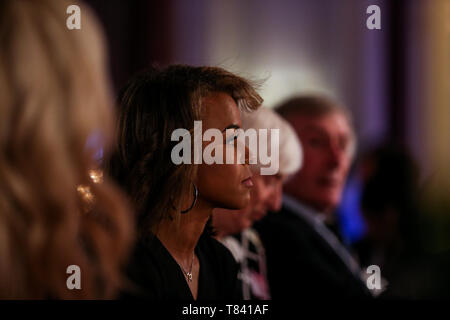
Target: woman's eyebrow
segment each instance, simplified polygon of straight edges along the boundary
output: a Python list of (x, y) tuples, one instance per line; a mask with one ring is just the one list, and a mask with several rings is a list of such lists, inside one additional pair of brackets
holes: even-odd
[(233, 124), (229, 125), (224, 129), (221, 131), (224, 132), (228, 129), (240, 129), (240, 126), (236, 124)]

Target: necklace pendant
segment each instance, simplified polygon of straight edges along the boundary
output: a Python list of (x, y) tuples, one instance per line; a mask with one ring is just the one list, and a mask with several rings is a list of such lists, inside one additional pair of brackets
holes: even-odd
[(192, 273), (186, 273), (186, 275), (188, 279), (189, 282), (192, 282)]

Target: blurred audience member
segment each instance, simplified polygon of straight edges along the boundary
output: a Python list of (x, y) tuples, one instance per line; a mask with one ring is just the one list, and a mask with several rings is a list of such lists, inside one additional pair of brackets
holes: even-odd
[(449, 281), (450, 252), (443, 250), (436, 251), (428, 248), (426, 240), (431, 237), (429, 228), (435, 223), (429, 214), (433, 207), (423, 205), (423, 197), (424, 189), (418, 182), (419, 175), (418, 168), (410, 155), (405, 148), (397, 145), (386, 145), (366, 154), (362, 159), (361, 165), (363, 182), (363, 191), (361, 205), (367, 227), (366, 236), (359, 242), (355, 244), (355, 249), (362, 266), (376, 265), (380, 267), (382, 277), (386, 279), (387, 283), (381, 297), (388, 298), (426, 299), (450, 297), (447, 285)]
[(363, 297), (370, 297), (370, 293), (360, 278), (360, 268), (344, 245), (340, 242), (333, 213), (340, 201), (342, 192), (352, 160), (356, 143), (349, 112), (334, 102), (323, 97), (307, 96), (294, 98), (284, 103), (276, 109), (294, 128), (302, 143), (304, 159), (302, 168), (285, 184), (282, 210), (278, 213), (271, 213), (255, 226), (259, 233), (266, 249), (268, 277), (273, 299), (285, 298), (290, 299), (298, 298), (313, 299)]
[(389, 282), (396, 276), (409, 261), (417, 256), (420, 250), (417, 215), (418, 205), (418, 169), (406, 150), (398, 146), (386, 146), (375, 150), (365, 155), (362, 159), (361, 167), (362, 171), (363, 186), (361, 206), (366, 225), (366, 236), (354, 245), (362, 268), (371, 265), (376, 265), (380, 267), (383, 277)]
[[(137, 286), (136, 290), (128, 292), (127, 296), (175, 301), (240, 299), (241, 295), (238, 288), (237, 265), (230, 252), (207, 232), (205, 228), (214, 208), (241, 209), (250, 202), (251, 176), (248, 149), (241, 155), (234, 141), (241, 126), (240, 111), (252, 111), (258, 109), (262, 100), (248, 81), (218, 67), (196, 67), (184, 65), (172, 65), (165, 68), (151, 68), (134, 77), (121, 91), (118, 136), (118, 152), (111, 160), (110, 171), (128, 193), (134, 203), (138, 217), (139, 241), (128, 270), (130, 277)], [(193, 121), (202, 121), (202, 134), (209, 129), (219, 129), (221, 134), (218, 147), (223, 147), (223, 157), (229, 149), (233, 154), (246, 159), (243, 163), (224, 164), (214, 163), (191, 164), (195, 150), (196, 139), (190, 133), (196, 134)], [(179, 143), (173, 140), (174, 132), (184, 130), (189, 145), (189, 163), (175, 164), (173, 157), (173, 149)], [(212, 143), (204, 140), (201, 152)], [(228, 137), (229, 130), (234, 134)]]
[[(94, 135), (100, 136), (106, 147), (110, 141), (113, 124), (113, 109), (105, 66), (103, 38), (96, 20), (87, 7), (81, 6), (83, 14), (82, 30), (68, 30), (66, 26), (66, 9), (74, 1), (54, 0), (3, 0), (0, 5), (0, 90), (1, 94), (0, 113), (0, 298), (17, 299), (37, 299), (112, 298), (123, 284), (120, 270), (132, 241), (132, 221), (121, 193), (109, 181), (92, 181), (89, 171), (98, 167), (95, 157), (96, 150), (86, 147), (87, 140)], [(74, 264), (80, 268), (80, 289), (69, 290), (67, 269)]]
[[(282, 186), (285, 181), (300, 168), (302, 159), (301, 147), (295, 132), (289, 123), (272, 110), (267, 108), (261, 108), (253, 113), (242, 115), (243, 129), (268, 129), (269, 135), (271, 129), (279, 129), (279, 159), (275, 160), (279, 162), (279, 172), (274, 175), (260, 175), (261, 164), (251, 165), (253, 175), (252, 178), (254, 186), (251, 192), (250, 204), (244, 209), (237, 211), (222, 209), (215, 209), (213, 215), (213, 226), (219, 240), (227, 246), (240, 266), (240, 271), (238, 276), (241, 281), (244, 300), (255, 299), (265, 300), (270, 299), (270, 292), (267, 279), (265, 251), (258, 234), (251, 226), (254, 222), (259, 220), (266, 215), (267, 211), (277, 211), (281, 208), (282, 192)], [(271, 152), (270, 148), (272, 144), (268, 143), (268, 152)]]

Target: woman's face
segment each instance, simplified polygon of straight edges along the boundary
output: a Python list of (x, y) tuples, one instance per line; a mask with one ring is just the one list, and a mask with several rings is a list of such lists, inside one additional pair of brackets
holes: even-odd
[[(214, 128), (218, 129), (222, 132), (223, 146), (223, 164), (214, 163), (210, 164), (203, 163), (199, 165), (197, 179), (195, 181), (199, 191), (199, 200), (208, 202), (214, 207), (230, 209), (240, 209), (245, 207), (249, 203), (250, 197), (250, 191), (253, 184), (249, 178), (252, 176), (248, 163), (248, 149), (245, 148), (246, 155), (241, 155), (237, 154), (237, 141), (235, 141), (236, 135), (233, 134), (226, 136), (226, 128), (241, 128), (241, 123), (240, 114), (237, 106), (233, 99), (226, 93), (218, 92), (211, 94), (203, 99), (202, 103), (204, 110), (204, 115), (202, 121), (202, 129), (203, 133), (208, 129)], [(230, 149), (234, 152), (235, 158), (245, 156), (245, 164), (240, 164), (236, 162), (232, 164), (226, 164), (225, 157), (226, 151)], [(209, 144), (214, 141), (203, 141), (203, 149)]]

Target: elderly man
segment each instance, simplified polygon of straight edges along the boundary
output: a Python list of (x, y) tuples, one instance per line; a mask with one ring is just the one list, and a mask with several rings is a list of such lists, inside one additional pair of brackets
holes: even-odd
[(294, 128), (302, 143), (304, 159), (302, 168), (285, 184), (282, 208), (280, 212), (270, 214), (256, 226), (266, 249), (268, 274), (269, 283), (273, 299), (305, 298), (309, 299), (320, 298), (367, 297), (371, 295), (359, 277), (360, 271), (357, 264), (332, 230), (335, 223), (333, 213), (339, 203), (355, 150), (355, 138), (349, 113), (337, 104), (325, 98), (312, 96), (291, 99), (276, 109)]

